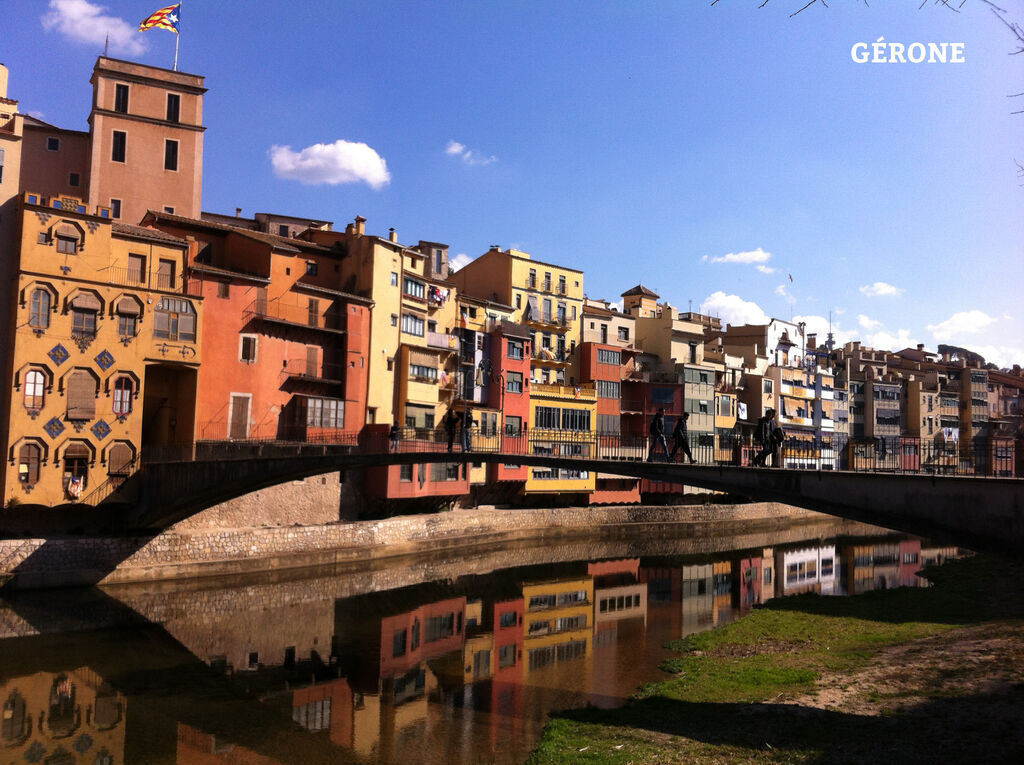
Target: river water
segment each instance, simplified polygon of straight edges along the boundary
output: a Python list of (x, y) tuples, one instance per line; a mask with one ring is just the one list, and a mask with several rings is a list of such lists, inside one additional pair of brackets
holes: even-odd
[(914, 574), (924, 565), (957, 555), (956, 548), (937, 548), (919, 539), (842, 523), (700, 538), (628, 538), (542, 547), (515, 546), (457, 554), (455, 558), (417, 558), (329, 571), (291, 572), (248, 579), (14, 594), (0, 601), (0, 701), (4, 702), (0, 744), (0, 763), (90, 764), (163, 763), (522, 763), (535, 746), (548, 712), (591, 704), (605, 708), (622, 704), (642, 682), (659, 679), (664, 642), (738, 619), (751, 608), (770, 599), (808, 591), (837, 596), (885, 587), (924, 585)]

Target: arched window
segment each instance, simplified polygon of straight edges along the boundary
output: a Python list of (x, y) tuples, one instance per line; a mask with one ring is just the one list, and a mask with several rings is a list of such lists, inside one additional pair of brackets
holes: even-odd
[(71, 302), (72, 324), (72, 336), (90, 338), (96, 336), (96, 329), (97, 315), (101, 308), (99, 300), (92, 293), (84, 292), (76, 296)]
[(165, 297), (158, 304), (154, 313), (154, 320), (153, 337), (181, 341), (194, 342), (196, 335), (196, 317), (194, 309), (189, 301), (177, 298)]
[(41, 454), (41, 450), (38, 444), (29, 442), (22, 444), (19, 450), (19, 463), (18, 470), (20, 483), (25, 486), (33, 486), (39, 481)]
[(2, 726), (0, 726), (0, 740), (7, 744), (18, 741), (27, 736), (28, 715), (26, 713), (26, 703), (22, 695), (17, 691), (12, 691), (3, 705), (3, 711)]
[(88, 420), (95, 417), (95, 403), (97, 387), (96, 380), (87, 370), (77, 369), (67, 378), (67, 408), (66, 415), (69, 420)]
[(49, 291), (40, 288), (33, 291), (31, 295), (29, 325), (34, 328), (41, 329), (49, 328), (51, 303), (51, 296)]
[(64, 453), (64, 465), (63, 478), (64, 488), (68, 495), (74, 498), (79, 498), (82, 494), (87, 485), (89, 463), (91, 459), (91, 453), (88, 447), (83, 443), (75, 442), (68, 445)]
[(134, 298), (126, 297), (118, 301), (116, 308), (116, 312), (118, 323), (118, 333), (120, 337), (129, 339), (136, 336), (140, 311), (140, 305)]
[(128, 414), (132, 411), (132, 401), (134, 390), (134, 384), (132, 379), (128, 377), (120, 377), (115, 381), (113, 395), (113, 413), (118, 416), (124, 416)]
[(111, 446), (107, 455), (108, 475), (111, 477), (125, 477), (131, 474), (134, 461), (134, 456), (131, 447), (125, 443), (117, 443)]
[(24, 383), (24, 407), (30, 411), (39, 411), (43, 407), (45, 400), (45, 388), (46, 378), (42, 371), (35, 369), (26, 371)]

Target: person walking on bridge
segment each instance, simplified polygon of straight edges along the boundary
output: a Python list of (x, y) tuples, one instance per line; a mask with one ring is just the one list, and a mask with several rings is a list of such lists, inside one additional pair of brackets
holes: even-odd
[(452, 409), (449, 409), (442, 421), (446, 432), (447, 440), (447, 450), (450, 454), (453, 450), (453, 445), (457, 426), (461, 419), (461, 415), (457, 413)]
[(672, 435), (674, 445), (670, 457), (670, 461), (674, 461), (676, 453), (681, 450), (684, 457), (689, 459), (690, 465), (696, 462), (692, 455), (689, 444), (688, 436), (687, 423), (689, 413), (683, 412), (676, 420)]
[(664, 408), (658, 408), (657, 412), (652, 418), (649, 428), (649, 433), (651, 441), (647, 462), (653, 461), (654, 451), (659, 443), (667, 461), (671, 462), (664, 430)]
[(767, 467), (767, 461), (769, 457), (773, 457), (773, 467), (777, 461), (777, 449), (775, 435), (777, 428), (775, 421), (775, 409), (768, 408), (762, 417), (758, 419), (754, 434), (755, 440), (760, 443), (761, 449), (753, 459), (751, 464), (754, 466)]

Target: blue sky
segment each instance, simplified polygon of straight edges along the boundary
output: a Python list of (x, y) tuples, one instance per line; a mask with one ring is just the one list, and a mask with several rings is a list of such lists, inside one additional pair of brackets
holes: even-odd
[[(1015, 163), (1024, 161), (1024, 99), (1024, 55), (1011, 56), (1017, 41), (983, 0), (966, 0), (958, 12), (912, 0), (818, 2), (792, 18), (804, 0), (718, 0), (546, 2), (282, 2), (184, 0), (179, 69), (206, 76), (204, 209), (222, 213), (266, 211), (344, 222), (363, 214), (372, 234), (396, 227), (401, 241), (431, 240), (449, 243), (453, 253), (475, 258), (493, 244), (527, 250), (537, 259), (584, 269), (587, 295), (613, 300), (640, 281), (682, 310), (704, 310), (737, 324), (772, 317), (805, 321), (823, 337), (830, 312), (837, 338), (895, 350), (918, 343), (964, 345), (1000, 365), (1024, 362), (1024, 188)], [(9, 94), (23, 110), (62, 127), (86, 129), (91, 68), (109, 33), (112, 56), (170, 67), (175, 35), (164, 31), (134, 32), (159, 1), (27, 0), (5, 6), (0, 58), (10, 69)], [(881, 38), (890, 43), (964, 43), (964, 63), (855, 63), (850, 47)], [(1024, 2), (1003, 0), (1007, 19), (1024, 23)]]

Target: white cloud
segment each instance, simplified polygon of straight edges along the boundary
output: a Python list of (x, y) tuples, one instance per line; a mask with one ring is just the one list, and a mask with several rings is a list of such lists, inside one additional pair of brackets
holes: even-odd
[(493, 155), (482, 155), (476, 151), (468, 148), (463, 144), (450, 139), (445, 149), (445, 154), (450, 156), (459, 157), (466, 165), (485, 166), (497, 162), (497, 157)]
[(882, 329), (877, 332), (866, 334), (860, 338), (863, 345), (880, 350), (898, 351), (910, 347), (916, 347), (918, 340), (905, 329), (898, 329), (895, 333)]
[(50, 0), (48, 12), (41, 17), (42, 27), (47, 31), (55, 30), (63, 36), (75, 41), (103, 47), (108, 37), (111, 50), (115, 52), (139, 56), (146, 48), (135, 24), (131, 24), (120, 18), (103, 14), (107, 7), (92, 4), (86, 0)]
[(959, 340), (966, 335), (976, 335), (984, 331), (998, 320), (977, 309), (969, 311), (957, 312), (947, 319), (936, 324), (925, 326), (937, 342), (963, 345)]
[(774, 294), (783, 298), (786, 302), (786, 303), (791, 305), (796, 303), (796, 299), (793, 295), (789, 293), (788, 288), (786, 284), (780, 284), (774, 289)]
[(987, 345), (972, 344), (963, 346), (979, 354), (988, 362), (996, 364), (999, 368), (1010, 368), (1015, 364), (1024, 364), (1024, 346)]
[(716, 256), (710, 257), (705, 255), (701, 258), (701, 262), (720, 263), (738, 263), (742, 264), (765, 263), (771, 259), (772, 255), (764, 251), (760, 247), (752, 251), (747, 251), (735, 253), (730, 253), (720, 256)]
[(869, 285), (864, 285), (859, 288), (860, 293), (868, 297), (897, 297), (903, 294), (905, 290), (894, 286), (884, 282), (879, 281)]
[(847, 342), (858, 339), (853, 333), (844, 331), (839, 323), (834, 320), (830, 321), (827, 317), (816, 315), (799, 315), (792, 318), (790, 322), (800, 324), (802, 321), (805, 325), (805, 336), (816, 334), (816, 341), (819, 346), (823, 345), (827, 342), (829, 332), (832, 332), (834, 344), (841, 346)]
[(333, 185), (364, 182), (377, 191), (391, 181), (384, 159), (366, 143), (338, 140), (331, 144), (314, 144), (296, 153), (288, 146), (272, 146), (268, 151), (275, 176), (298, 181), (306, 185), (328, 184)]
[(766, 324), (769, 320), (768, 315), (755, 303), (744, 300), (736, 295), (727, 294), (722, 291), (717, 291), (706, 297), (699, 309), (702, 314), (720, 317), (724, 323), (735, 325), (752, 324)]
[(454, 272), (464, 267), (474, 259), (466, 254), (464, 253), (459, 253), (453, 257), (449, 257), (448, 261), (450, 270)]
[(775, 273), (776, 269), (775, 268), (763, 265), (757, 265), (755, 269), (764, 274), (770, 274)]
[(863, 314), (859, 314), (857, 318), (860, 327), (867, 332), (878, 328), (882, 326), (882, 322), (871, 318)]

